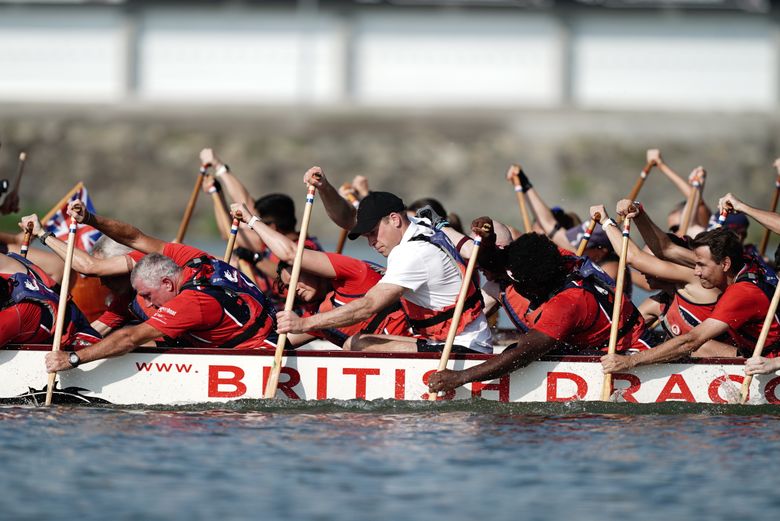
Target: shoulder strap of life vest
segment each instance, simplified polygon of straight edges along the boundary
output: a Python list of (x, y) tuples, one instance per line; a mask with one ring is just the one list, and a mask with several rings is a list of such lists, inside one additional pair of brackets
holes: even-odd
[[(191, 290), (204, 292), (217, 300), (222, 306), (224, 313), (228, 313), (234, 320), (244, 326), (241, 332), (219, 347), (232, 348), (251, 338), (270, 320), (272, 321), (271, 333), (268, 338), (271, 342), (275, 341), (276, 318), (275, 309), (262, 292), (239, 270), (220, 260), (206, 256), (202, 256), (189, 261), (185, 266), (196, 270), (195, 274), (183, 284), (181, 290)], [(247, 305), (240, 300), (239, 296), (248, 296), (261, 305), (261, 311), (249, 325), (250, 311)]]

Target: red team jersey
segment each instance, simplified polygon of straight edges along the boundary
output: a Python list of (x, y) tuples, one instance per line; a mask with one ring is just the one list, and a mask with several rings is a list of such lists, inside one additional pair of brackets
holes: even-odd
[[(725, 323), (729, 326), (729, 333), (736, 344), (741, 354), (747, 356), (751, 355), (761, 331), (769, 306), (769, 297), (756, 285), (749, 282), (738, 282), (729, 286), (720, 297), (710, 317)], [(780, 349), (780, 345), (776, 345), (780, 339), (780, 326), (776, 318), (772, 323), (765, 345), (764, 356), (772, 357), (777, 356)]]
[[(346, 256), (334, 253), (326, 253), (337, 276), (332, 280), (333, 290), (326, 297), (320, 305), (317, 312), (325, 312), (362, 297), (381, 279), (382, 275), (366, 262)], [(341, 346), (346, 338), (358, 333), (400, 335), (409, 336), (410, 332), (408, 320), (399, 305), (394, 308), (373, 316), (364, 322), (329, 330), (320, 330), (310, 332), (313, 336), (326, 339)], [(307, 311), (303, 316), (311, 316), (315, 312)]]
[[(609, 341), (611, 318), (599, 304), (593, 294), (581, 288), (568, 288), (557, 294), (531, 313), (530, 321), (534, 330), (539, 331), (574, 348), (597, 348), (606, 347)], [(644, 328), (644, 321), (640, 318), (629, 330), (618, 339), (617, 351), (622, 352), (629, 349), (644, 350), (649, 347), (639, 340)], [(621, 324), (626, 323), (631, 317), (635, 309), (624, 296), (621, 312)]]

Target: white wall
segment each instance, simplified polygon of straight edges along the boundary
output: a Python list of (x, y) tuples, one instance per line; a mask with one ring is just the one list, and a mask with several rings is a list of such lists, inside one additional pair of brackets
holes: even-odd
[(736, 18), (732, 15), (672, 17), (651, 14), (640, 17), (623, 15), (580, 18), (573, 25), (574, 56), (573, 87), (575, 104), (586, 107), (648, 107), (652, 108), (740, 110), (768, 109), (776, 104), (777, 50), (773, 35), (774, 27), (767, 18)]
[(517, 105), (554, 106), (559, 102), (561, 94), (559, 29), (553, 16), (525, 14), (514, 11), (503, 16), (494, 13), (420, 14), (412, 16), (402, 15), (364, 14), (356, 19), (355, 95), (359, 102), (370, 104), (422, 104)]
[[(311, 12), (223, 3), (213, 7), (182, 8), (139, 7), (137, 16), (119, 6), (81, 6), (47, 7), (32, 5), (0, 6), (0, 101), (119, 102), (129, 99), (169, 103), (308, 104), (326, 105), (345, 102), (368, 106), (558, 107), (567, 104), (585, 108), (687, 110), (776, 110), (778, 106), (778, 26), (769, 16), (653, 11), (579, 11), (375, 9), (355, 7), (344, 12)], [(128, 81), (127, 71), (136, 71), (135, 81)]]
[(35, 7), (37, 8), (0, 8), (0, 99), (32, 101), (108, 101), (121, 99), (124, 91), (124, 53), (121, 12), (111, 8), (88, 8), (72, 9)]
[(301, 16), (290, 10), (226, 9), (151, 9), (144, 12), (139, 33), (139, 97), (152, 100), (274, 103), (279, 102), (330, 102), (338, 100), (342, 91), (342, 61), (344, 54), (336, 20), (326, 15), (311, 19)]

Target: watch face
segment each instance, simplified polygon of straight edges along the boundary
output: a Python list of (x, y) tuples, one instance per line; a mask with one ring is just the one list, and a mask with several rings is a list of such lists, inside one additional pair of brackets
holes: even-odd
[(74, 367), (78, 365), (80, 361), (80, 359), (77, 353), (73, 352), (69, 354), (69, 360), (70, 364), (74, 366)]

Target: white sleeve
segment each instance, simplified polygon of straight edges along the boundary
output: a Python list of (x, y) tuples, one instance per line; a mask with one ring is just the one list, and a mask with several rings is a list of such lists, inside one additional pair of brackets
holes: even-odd
[(379, 283), (393, 284), (414, 291), (418, 289), (429, 280), (428, 266), (423, 260), (423, 254), (420, 250), (427, 245), (424, 243), (411, 243), (407, 242), (399, 245), (393, 249), (388, 257), (387, 268), (385, 274)]

